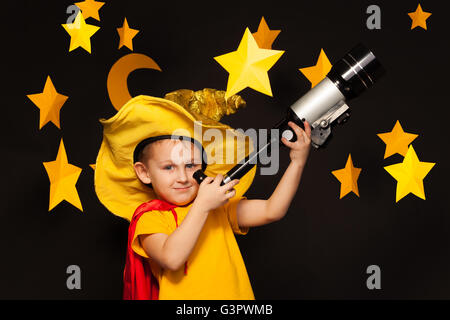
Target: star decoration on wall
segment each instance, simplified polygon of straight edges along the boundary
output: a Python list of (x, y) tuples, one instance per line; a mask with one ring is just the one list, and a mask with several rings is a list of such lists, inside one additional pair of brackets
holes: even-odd
[(87, 19), (91, 17), (96, 20), (100, 22), (99, 12), (100, 8), (105, 4), (104, 2), (100, 2), (93, 0), (86, 0), (82, 2), (76, 2), (75, 5), (79, 7), (85, 19)]
[(264, 18), (265, 17), (262, 17), (256, 33), (253, 33), (253, 36), (259, 47), (259, 48), (266, 49), (272, 49), (272, 45), (274, 41), (277, 37), (281, 30), (270, 30)]
[(259, 48), (256, 42), (248, 28), (247, 27), (237, 50), (214, 58), (225, 70), (229, 72), (229, 76), (225, 98), (226, 99), (235, 94), (248, 87), (267, 95), (272, 96), (272, 92), (269, 79), (267, 72), (276, 62), (285, 51), (263, 49)]
[(426, 177), (430, 170), (434, 167), (435, 163), (425, 162), (420, 162), (412, 145), (411, 145), (402, 163), (395, 164), (384, 167), (387, 172), (397, 180), (396, 201), (397, 202), (410, 193), (412, 193), (420, 198), (425, 200), (425, 195), (423, 183), (423, 179)]
[(75, 19), (74, 23), (70, 24), (62, 24), (63, 27), (70, 36), (71, 38), (69, 52), (79, 47), (81, 47), (87, 51), (87, 52), (91, 53), (91, 45), (90, 38), (98, 31), (99, 27), (92, 25), (86, 23), (80, 10)]
[(323, 49), (321, 49), (321, 53), (320, 51), (319, 57), (315, 66), (308, 67), (299, 69), (303, 74), (311, 83), (311, 88), (312, 88), (325, 78), (329, 71), (331, 70), (332, 66)]
[(355, 168), (352, 161), (351, 154), (349, 154), (347, 162), (345, 168), (333, 171), (332, 170), (332, 174), (339, 180), (341, 184), (340, 193), (340, 200), (346, 195), (351, 192), (354, 192), (359, 198), (359, 192), (358, 188), (357, 181), (361, 172), (361, 168)]
[(408, 13), (408, 14), (412, 21), (411, 30), (418, 26), (423, 28), (423, 29), (427, 30), (426, 20), (430, 17), (432, 13), (428, 12), (424, 12), (421, 7), (419, 3), (418, 6), (415, 12), (412, 12)]
[(49, 211), (50, 211), (61, 202), (65, 200), (82, 211), (83, 211), (80, 199), (76, 188), (76, 184), (82, 169), (73, 165), (68, 163), (67, 155), (64, 146), (62, 138), (61, 140), (56, 160), (49, 162), (44, 162), (43, 164), (47, 172), (50, 182), (50, 190)]
[(384, 155), (384, 159), (388, 158), (388, 157), (397, 153), (403, 156), (405, 156), (408, 150), (408, 146), (418, 137), (418, 134), (413, 134), (404, 132), (402, 127), (398, 119), (394, 127), (391, 132), (378, 134), (377, 135), (386, 145), (385, 153)]
[(139, 31), (140, 30), (130, 28), (126, 19), (125, 17), (123, 25), (121, 28), (117, 28), (117, 31), (120, 37), (118, 50), (119, 49), (123, 46), (124, 46), (128, 47), (132, 52), (133, 50), (133, 46), (132, 39), (136, 36)]
[(47, 76), (46, 82), (42, 93), (32, 94), (26, 96), (40, 109), (40, 119), (39, 130), (50, 121), (60, 129), (60, 110), (64, 104), (68, 97), (57, 92), (51, 80), (50, 76)]

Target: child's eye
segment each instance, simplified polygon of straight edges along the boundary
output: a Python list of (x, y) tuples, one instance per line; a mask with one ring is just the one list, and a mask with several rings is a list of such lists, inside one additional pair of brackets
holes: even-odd
[(170, 165), (168, 165), (163, 168), (166, 170), (168, 170), (172, 169), (172, 166)]
[(189, 164), (187, 164), (186, 167), (188, 168), (192, 168), (196, 165), (191, 163)]

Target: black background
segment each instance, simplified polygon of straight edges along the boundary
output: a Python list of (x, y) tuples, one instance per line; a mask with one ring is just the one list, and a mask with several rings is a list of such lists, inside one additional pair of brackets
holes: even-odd
[[(100, 10), (100, 22), (90, 18), (85, 22), (102, 27), (91, 39), (92, 55), (80, 48), (68, 53), (70, 38), (61, 25), (67, 22), (69, 1), (34, 1), (8, 2), (2, 9), (4, 96), (2, 119), (2, 175), (0, 299), (121, 299), (127, 223), (109, 213), (99, 202), (94, 192), (92, 168), (102, 139), (102, 129), (98, 119), (115, 115), (106, 90), (106, 77), (113, 63), (131, 51), (124, 47), (118, 50), (119, 37), (116, 30), (126, 17), (131, 28), (141, 30), (133, 40), (134, 52), (149, 55), (163, 70), (135, 70), (127, 80), (131, 95), (145, 94), (159, 96), (176, 89), (226, 88), (228, 74), (212, 57), (236, 50), (246, 27), (255, 33), (263, 15), (271, 29), (282, 29), (272, 48), (287, 51), (269, 72), (273, 98), (247, 88), (240, 93), (247, 102), (246, 108), (221, 120), (235, 128), (271, 128), (284, 114), (285, 110), (310, 88), (310, 83), (297, 69), (314, 65), (322, 47), (332, 64), (359, 41), (373, 51), (387, 70), (386, 76), (370, 90), (350, 103), (352, 116), (348, 123), (338, 128), (326, 149), (311, 152), (299, 189), (285, 218), (275, 223), (251, 229), (248, 235), (237, 237), (257, 299), (450, 299), (450, 223), (448, 199), (447, 96), (449, 12), (444, 1), (421, 1), (422, 9), (433, 14), (427, 21), (428, 31), (418, 28), (410, 30), (411, 20), (407, 14), (416, 10), (418, 1), (381, 1), (211, 2), (131, 1), (108, 1)], [(375, 134), (391, 131), (398, 119), (406, 132), (419, 134), (413, 145), (421, 161), (437, 163), (424, 180), (426, 201), (411, 194), (395, 203), (396, 182), (382, 167), (403, 161), (399, 154), (383, 160), (385, 145)], [(64, 141), (70, 163), (83, 169), (76, 186), (83, 206), (83, 212), (64, 201), (49, 212), (49, 179), (42, 163), (55, 160), (61, 137)], [(69, 96), (60, 113), (61, 131), (50, 122), (39, 131), (39, 111), (25, 95), (42, 92), (48, 74), (59, 93)], [(330, 172), (344, 167), (350, 152), (355, 166), (363, 169), (358, 182), (360, 198), (352, 193), (339, 200), (340, 184)], [(281, 148), (280, 169), (276, 176), (257, 175), (246, 197), (268, 199), (289, 163), (288, 149)], [(82, 274), (81, 290), (68, 290), (66, 286), (66, 267), (73, 264), (80, 266)], [(381, 6), (382, 30), (368, 30), (366, 9), (371, 3)], [(366, 268), (373, 263), (381, 268), (381, 290), (368, 290)]]

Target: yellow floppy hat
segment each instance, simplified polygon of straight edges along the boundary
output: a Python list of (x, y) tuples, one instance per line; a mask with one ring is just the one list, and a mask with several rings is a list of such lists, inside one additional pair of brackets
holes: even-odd
[[(224, 114), (236, 112), (229, 105), (215, 110), (203, 99), (195, 99), (194, 91), (176, 92), (166, 95), (166, 99), (142, 95), (133, 98), (126, 103), (115, 115), (108, 119), (100, 119), (103, 129), (103, 140), (97, 156), (94, 181), (96, 194), (103, 205), (114, 214), (130, 221), (135, 209), (141, 204), (157, 197), (153, 189), (142, 183), (137, 177), (133, 168), (135, 147), (143, 140), (154, 137), (170, 135), (176, 135), (188, 137), (200, 142), (206, 152), (207, 156), (214, 154), (216, 161), (212, 162), (208, 159), (205, 174), (213, 177), (220, 173), (224, 175), (240, 161), (252, 152), (254, 148), (251, 138), (232, 128), (213, 119), (210, 114), (214, 112), (216, 120)], [(241, 197), (247, 190), (253, 181), (256, 170), (256, 165), (241, 178), (239, 184), (234, 187), (236, 191), (235, 197)], [(203, 131), (213, 134), (214, 138), (203, 139)], [(210, 91), (200, 97), (211, 97)], [(171, 100), (183, 103), (185, 107)]]

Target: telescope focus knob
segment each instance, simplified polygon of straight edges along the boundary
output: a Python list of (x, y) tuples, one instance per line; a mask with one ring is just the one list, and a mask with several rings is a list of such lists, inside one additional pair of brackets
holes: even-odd
[(282, 137), (286, 138), (288, 141), (292, 141), (295, 135), (294, 134), (292, 130), (291, 129), (287, 129), (282, 132)]

